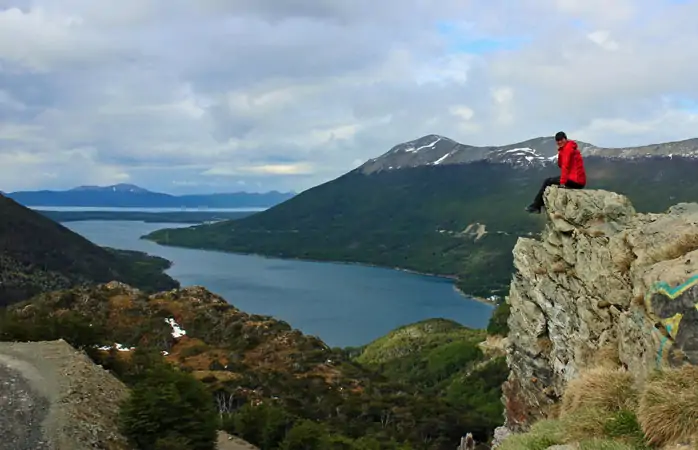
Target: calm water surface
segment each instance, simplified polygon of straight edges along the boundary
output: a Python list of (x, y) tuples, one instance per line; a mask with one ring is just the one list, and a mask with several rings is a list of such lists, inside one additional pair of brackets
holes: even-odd
[(246, 312), (273, 316), (308, 334), (316, 335), (330, 346), (356, 346), (365, 344), (399, 326), (430, 318), (449, 318), (472, 328), (484, 328), (493, 310), (492, 306), (467, 299), (457, 293), (449, 280), (411, 274), (394, 270), (353, 265), (283, 260), (218, 252), (166, 247), (138, 238), (156, 229), (189, 225), (148, 223), (131, 221), (84, 221), (63, 224), (97, 244), (117, 248), (143, 251), (174, 261), (168, 274), (179, 281), (183, 286), (200, 285), (225, 298), (228, 302)]

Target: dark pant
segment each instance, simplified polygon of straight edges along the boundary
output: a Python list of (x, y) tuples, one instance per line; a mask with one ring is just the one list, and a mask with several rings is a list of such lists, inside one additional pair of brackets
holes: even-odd
[[(544, 205), (543, 196), (546, 188), (552, 185), (560, 185), (560, 177), (551, 177), (544, 180), (542, 185), (531, 206), (537, 209), (541, 209)], [(580, 189), (584, 188), (584, 186), (569, 180), (565, 183), (565, 187), (572, 189)]]

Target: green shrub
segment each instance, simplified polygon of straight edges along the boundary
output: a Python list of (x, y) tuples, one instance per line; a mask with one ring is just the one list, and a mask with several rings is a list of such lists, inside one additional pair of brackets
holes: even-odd
[(491, 335), (496, 335), (507, 336), (509, 332), (508, 319), (510, 315), (510, 305), (505, 301), (496, 307), (488, 323), (487, 329), (487, 333)]
[(290, 428), (293, 422), (293, 418), (283, 407), (273, 404), (265, 403), (255, 406), (248, 403), (225, 419), (223, 423), (224, 430), (230, 433), (238, 436), (263, 450), (275, 449), (284, 438), (288, 429)]
[(192, 377), (163, 362), (148, 367), (133, 388), (130, 396), (120, 410), (120, 430), (133, 446), (139, 449), (152, 449), (167, 442), (185, 443), (187, 448), (193, 450), (215, 450), (218, 420), (212, 397), (203, 384)]
[(464, 341), (454, 341), (440, 346), (429, 352), (426, 358), (429, 377), (437, 382), (448, 378), (461, 370), (469, 364), (482, 358), (482, 352), (475, 342)]
[(107, 333), (103, 326), (79, 312), (71, 311), (64, 311), (59, 314), (53, 312), (39, 311), (28, 317), (21, 317), (12, 311), (1, 309), (0, 314), (0, 341), (45, 341), (63, 339), (75, 348), (83, 350), (90, 350), (96, 346), (105, 344)]
[(282, 450), (325, 450), (328, 442), (330, 438), (326, 427), (318, 423), (308, 420), (303, 420), (296, 423), (289, 431), (279, 448)]
[(627, 410), (621, 410), (613, 415), (604, 425), (604, 432), (606, 436), (613, 438), (619, 439), (630, 444), (637, 449), (648, 448), (645, 436), (639, 423), (636, 415), (633, 411)]
[(153, 450), (187, 450), (191, 448), (191, 442), (185, 438), (177, 435), (169, 435), (162, 438), (158, 438), (156, 442)]

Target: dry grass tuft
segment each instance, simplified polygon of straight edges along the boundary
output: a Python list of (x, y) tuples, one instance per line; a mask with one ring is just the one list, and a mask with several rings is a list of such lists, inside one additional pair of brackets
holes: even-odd
[(567, 268), (567, 264), (563, 261), (556, 261), (551, 267), (551, 271), (554, 273), (560, 273), (565, 272)]
[(564, 413), (560, 419), (563, 425), (568, 442), (575, 442), (593, 437), (603, 436), (605, 423), (611, 418), (612, 414), (600, 408), (596, 408), (585, 405), (584, 407), (578, 409), (571, 413)]
[(592, 237), (596, 238), (597, 237), (605, 236), (606, 233), (602, 230), (600, 229), (592, 229), (587, 231), (587, 234)]
[(533, 273), (539, 275), (543, 275), (547, 274), (547, 270), (542, 266), (537, 266), (533, 271)]
[(691, 234), (687, 235), (684, 235), (672, 241), (666, 246), (657, 251), (652, 254), (652, 259), (656, 262), (675, 259), (695, 250), (698, 249), (698, 234)]
[(542, 338), (538, 338), (537, 343), (538, 349), (544, 354), (550, 354), (553, 348), (553, 344), (551, 340), (547, 337), (540, 337)]
[(599, 348), (594, 354), (591, 362), (591, 366), (596, 367), (609, 369), (613, 370), (621, 368), (621, 363), (619, 355), (618, 345), (615, 343), (608, 343)]
[(579, 378), (571, 381), (568, 385), (563, 396), (561, 411), (563, 417), (581, 409), (598, 409), (603, 411), (614, 412), (626, 409), (634, 409), (637, 403), (638, 394), (634, 386), (634, 380), (632, 374), (625, 370), (602, 367), (597, 367), (583, 373)]
[(644, 432), (650, 442), (657, 445), (667, 445), (698, 438), (698, 367), (687, 365), (677, 369), (668, 369), (651, 378), (648, 382), (640, 398), (638, 413), (638, 418)]
[(638, 257), (629, 249), (628, 249), (622, 253), (618, 255), (614, 255), (613, 262), (616, 268), (619, 272), (624, 274), (629, 272), (633, 263)]

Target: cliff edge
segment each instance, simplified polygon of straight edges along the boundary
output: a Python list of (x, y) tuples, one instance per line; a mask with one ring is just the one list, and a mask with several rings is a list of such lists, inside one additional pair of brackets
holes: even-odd
[(520, 238), (513, 251), (515, 269), (508, 300), (511, 307), (507, 353), (510, 375), (503, 388), (507, 429), (516, 432), (527, 431), (535, 421), (553, 416), (568, 383), (589, 367), (624, 368), (641, 385), (655, 369), (698, 364), (698, 204), (678, 204), (661, 214), (639, 214), (625, 196), (602, 190), (570, 190), (551, 187), (545, 194), (547, 223), (539, 239)]

